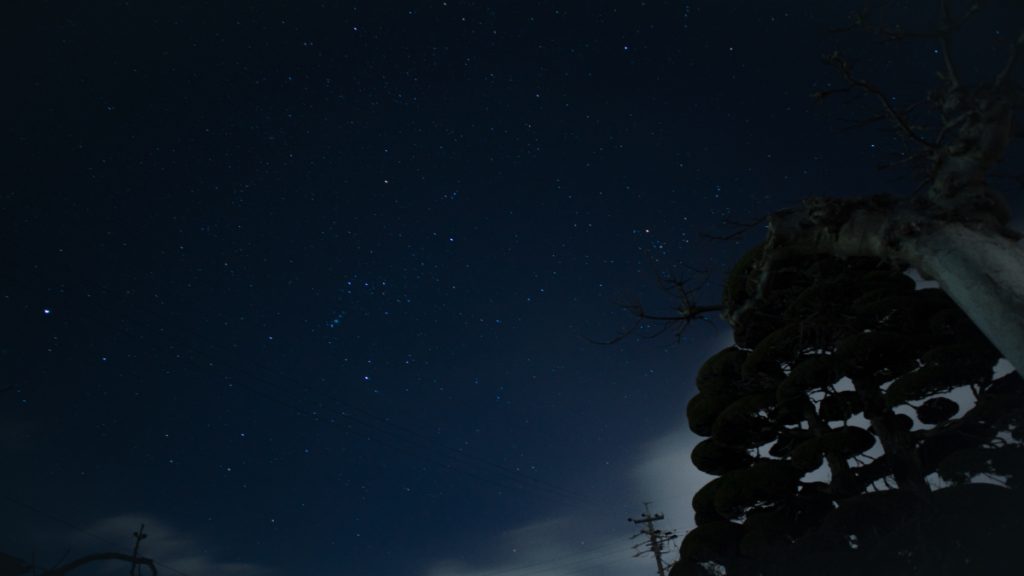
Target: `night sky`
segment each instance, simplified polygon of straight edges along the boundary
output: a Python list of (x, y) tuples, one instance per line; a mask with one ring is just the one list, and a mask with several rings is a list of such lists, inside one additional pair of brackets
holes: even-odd
[[(728, 241), (709, 239), (809, 196), (911, 191), (915, 182), (908, 172), (875, 170), (900, 151), (896, 135), (876, 127), (845, 130), (875, 112), (870, 101), (839, 98), (816, 104), (810, 93), (842, 83), (820, 56), (840, 47), (895, 98), (923, 96), (942, 60), (929, 43), (882, 44), (866, 34), (835, 32), (862, 3), (665, 1), (180, 2), (22, 2), (6, 10), (4, 181), (0, 191), (0, 456), (0, 551), (47, 565), (94, 551), (130, 552), (133, 530), (146, 523), (142, 553), (161, 562), (161, 574), (490, 576), (654, 574), (653, 559), (632, 559), (631, 523), (648, 500), (680, 534), (693, 525), (688, 499), (705, 478), (691, 467), (684, 409), (699, 362), (731, 341), (728, 327), (718, 321), (648, 339), (657, 326), (604, 346), (633, 323), (621, 305), (642, 303), (653, 312), (669, 312), (675, 300), (659, 289), (659, 276), (688, 277), (710, 303), (717, 298), (723, 271), (764, 233), (760, 227)], [(915, 0), (901, 7), (928, 7), (915, 23), (933, 22), (933, 1)], [(117, 563), (96, 574), (125, 573)]]

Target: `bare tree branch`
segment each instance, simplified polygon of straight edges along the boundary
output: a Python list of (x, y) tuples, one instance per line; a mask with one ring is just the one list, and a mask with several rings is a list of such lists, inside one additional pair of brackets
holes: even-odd
[(944, 31), (940, 37), (942, 48), (941, 50), (946, 70), (946, 79), (950, 85), (950, 89), (955, 90), (959, 88), (960, 84), (959, 77), (952, 62), (952, 46), (953, 20), (951, 14), (948, 0), (940, 0), (942, 16), (942, 23)]
[(939, 28), (934, 30), (921, 30), (913, 31), (903, 30), (900, 26), (890, 27), (880, 24), (873, 24), (869, 22), (869, 13), (867, 9), (862, 10), (854, 16), (854, 22), (848, 26), (831, 30), (835, 32), (847, 32), (857, 30), (865, 30), (879, 37), (884, 41), (897, 42), (909, 39), (931, 39), (948, 37), (957, 31), (983, 8), (980, 2), (973, 2), (961, 16), (953, 17), (947, 5), (947, 0), (940, 0), (940, 7), (942, 18), (942, 22)]
[(1010, 55), (1004, 67), (996, 77), (995, 86), (998, 89), (1004, 87), (1011, 75), (1019, 54), (1021, 48), (1024, 47), (1024, 31), (1023, 29), (1011, 47)]
[(716, 235), (708, 233), (701, 233), (700, 236), (707, 239), (724, 241), (734, 239), (742, 235), (767, 221), (767, 216), (763, 216), (748, 222), (741, 222), (729, 219), (723, 219), (723, 224), (737, 228), (737, 230), (724, 235)]
[(908, 138), (929, 149), (935, 148), (936, 144), (925, 139), (917, 134), (910, 125), (904, 112), (897, 111), (892, 105), (890, 100), (880, 88), (871, 83), (853, 76), (852, 67), (838, 52), (834, 52), (826, 57), (826, 62), (837, 68), (851, 87), (858, 88), (876, 97), (888, 117), (901, 132)]

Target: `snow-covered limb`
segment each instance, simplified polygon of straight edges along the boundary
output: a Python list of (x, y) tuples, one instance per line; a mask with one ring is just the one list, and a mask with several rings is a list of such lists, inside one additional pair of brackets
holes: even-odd
[(989, 223), (951, 221), (935, 217), (928, 204), (911, 201), (896, 201), (882, 196), (864, 199), (809, 198), (801, 209), (781, 212), (772, 216), (763, 254), (750, 270), (754, 280), (753, 297), (737, 303), (723, 315), (732, 326), (738, 326), (758, 306), (760, 287), (766, 285), (776, 263), (821, 254), (829, 254), (844, 257), (873, 257), (901, 268), (913, 267), (938, 284), (967, 314), (1014, 366), (1024, 366), (1024, 249), (1011, 231)]
[(1024, 250), (1020, 243), (983, 228), (978, 229), (959, 223), (948, 223), (908, 240), (901, 251), (901, 259), (938, 282), (944, 291), (955, 301), (1011, 363), (1015, 367), (1024, 367)]
[[(753, 262), (744, 263), (743, 297), (731, 301), (727, 294), (723, 316), (736, 329), (753, 315), (778, 263), (811, 256), (872, 257), (901, 269), (912, 267), (936, 281), (1015, 367), (1024, 367), (1024, 248), (1019, 242), (1021, 235), (1007, 227), (1010, 216), (1006, 201), (986, 182), (991, 169), (1002, 159), (1014, 132), (1014, 110), (1022, 96), (1011, 80), (1012, 67), (1024, 42), (1024, 32), (1020, 33), (1005, 67), (992, 83), (969, 87), (962, 85), (950, 69), (945, 87), (931, 96), (939, 118), (937, 134), (929, 139), (909, 130), (905, 114), (892, 109), (883, 97), (888, 115), (909, 141), (921, 147), (913, 157), (926, 161), (929, 173), (919, 194), (898, 199), (883, 195), (854, 198), (807, 198), (801, 207), (776, 213), (769, 219), (768, 236)], [(853, 76), (850, 66), (836, 54), (829, 60), (838, 67), (851, 87), (880, 95), (879, 89)]]

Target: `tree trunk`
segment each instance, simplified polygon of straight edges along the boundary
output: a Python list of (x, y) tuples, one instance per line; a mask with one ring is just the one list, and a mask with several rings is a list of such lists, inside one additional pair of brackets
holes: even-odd
[(757, 307), (761, 290), (777, 262), (814, 254), (830, 254), (840, 257), (874, 257), (902, 268), (915, 267), (927, 278), (934, 279), (970, 318), (1014, 367), (1024, 367), (1024, 250), (1014, 234), (992, 220), (950, 218), (948, 213), (935, 214), (935, 205), (918, 200), (897, 201), (886, 197), (873, 197), (865, 199), (809, 198), (801, 209), (779, 212), (772, 216), (763, 257), (754, 267), (757, 288), (756, 295), (723, 315), (733, 327), (741, 325), (745, 316)]
[(924, 503), (930, 499), (931, 490), (927, 483), (915, 443), (909, 430), (901, 427), (894, 412), (887, 405), (877, 383), (855, 379), (854, 386), (864, 405), (864, 416), (870, 421), (875, 434), (883, 448), (888, 465), (899, 488), (913, 494)]
[[(856, 488), (853, 475), (846, 459), (832, 450), (825, 450), (825, 458), (831, 474), (831, 479), (830, 483), (832, 496), (837, 499), (853, 495), (859, 492)], [(828, 424), (820, 419), (816, 410), (813, 406), (808, 406), (804, 413), (804, 417), (808, 422), (809, 428), (816, 438), (820, 438), (832, 430)]]
[(1000, 235), (955, 223), (949, 223), (936, 228), (934, 232), (905, 243), (903, 260), (937, 282), (941, 287), (964, 311), (1014, 367), (1024, 367), (1024, 249), (1020, 244)]
[[(914, 267), (935, 281), (963, 310), (1015, 368), (1024, 369), (1024, 249), (1018, 242), (1022, 236), (1005, 227), (1011, 216), (1007, 203), (987, 184), (986, 175), (1002, 158), (1015, 128), (1013, 111), (1022, 98), (1010, 79), (1018, 49), (1024, 49), (1024, 33), (1020, 34), (1007, 66), (993, 83), (968, 89), (953, 81), (940, 92), (942, 128), (936, 142), (917, 141), (925, 145), (924, 156), (930, 164), (930, 179), (919, 195), (899, 200), (884, 195), (853, 199), (808, 198), (801, 209), (783, 211), (772, 215), (763, 257), (754, 270), (759, 295), (777, 259), (812, 254), (874, 257), (902, 268)], [(758, 295), (724, 315), (735, 328), (744, 314), (757, 306)], [(904, 123), (904, 132), (914, 135)]]

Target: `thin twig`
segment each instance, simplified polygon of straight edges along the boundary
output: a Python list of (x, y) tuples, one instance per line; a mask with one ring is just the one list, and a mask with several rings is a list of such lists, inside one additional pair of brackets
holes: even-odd
[(849, 84), (875, 96), (883, 108), (886, 114), (906, 137), (929, 149), (934, 149), (936, 145), (918, 135), (908, 123), (904, 115), (894, 109), (889, 100), (880, 88), (869, 82), (853, 77), (851, 65), (836, 52), (828, 57), (828, 62), (838, 69)]
[(940, 0), (943, 26), (945, 31), (940, 37), (941, 45), (941, 49), (947, 74), (947, 79), (950, 84), (950, 89), (955, 90), (959, 88), (960, 84), (959, 77), (953, 65), (951, 53), (952, 35), (953, 30), (952, 25), (952, 19), (949, 8), (948, 0)]
[(1012, 74), (1012, 71), (1018, 57), (1020, 49), (1024, 44), (1024, 31), (1021, 31), (1016, 40), (1011, 47), (1009, 58), (1004, 67), (997, 76), (995, 83), (996, 88), (1002, 88)]

